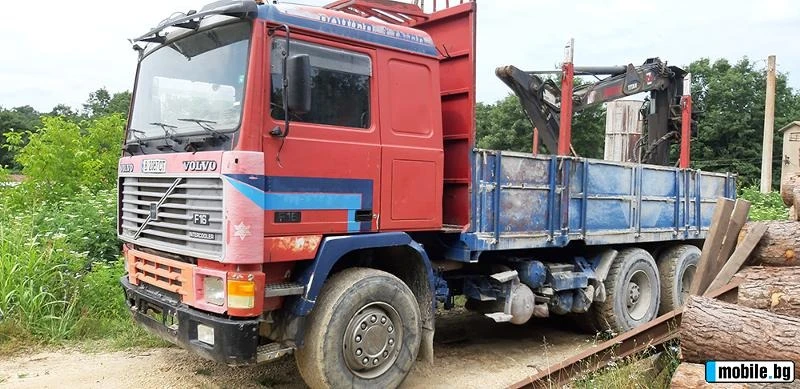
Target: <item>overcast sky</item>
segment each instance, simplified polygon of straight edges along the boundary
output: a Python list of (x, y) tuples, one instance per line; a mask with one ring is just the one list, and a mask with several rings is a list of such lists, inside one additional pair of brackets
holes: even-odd
[[(701, 57), (738, 59), (746, 55), (763, 66), (768, 54), (777, 54), (778, 71), (790, 73), (790, 84), (796, 89), (800, 89), (800, 5), (794, 0), (729, 1), (677, 0), (663, 2), (635, 0), (582, 0), (560, 1), (506, 0), (479, 0), (478, 25), (478, 97), (479, 101), (492, 102), (507, 95), (508, 90), (494, 75), (495, 66), (511, 64), (526, 70), (553, 69), (562, 60), (564, 43), (572, 36), (576, 40), (575, 63), (579, 65), (596, 65), (639, 64), (649, 57), (658, 56), (674, 65), (684, 65)], [(126, 39), (141, 34), (175, 11), (197, 9), (212, 0), (140, 0), (129, 2), (102, 0), (70, 0), (33, 3), (22, 1), (4, 1), (0, 8), (0, 107), (31, 105), (39, 111), (48, 111), (59, 102), (78, 108), (91, 91), (103, 86), (112, 91), (131, 90), (137, 58)], [(299, 3), (320, 5), (329, 2), (325, 0), (295, 0)]]

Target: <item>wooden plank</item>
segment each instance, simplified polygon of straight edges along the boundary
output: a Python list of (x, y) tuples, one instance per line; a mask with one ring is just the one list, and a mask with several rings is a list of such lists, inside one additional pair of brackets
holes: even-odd
[(711, 264), (708, 275), (712, 276), (712, 280), (717, 275), (731, 256), (737, 244), (739, 234), (748, 217), (750, 206), (750, 202), (738, 198), (735, 203), (733, 211), (719, 252), (716, 256), (711, 255), (714, 260)]
[(717, 201), (712, 219), (710, 228), (703, 246), (700, 258), (697, 265), (697, 269), (689, 292), (694, 295), (700, 295), (704, 293), (716, 274), (711, 274), (712, 264), (722, 245), (728, 226), (734, 205), (734, 201), (726, 198), (720, 197)]
[[(711, 283), (708, 290), (711, 291), (729, 282), (745, 262), (755, 247), (759, 242), (767, 230), (767, 224), (759, 223), (747, 232), (742, 242), (736, 249), (732, 255)], [(703, 295), (708, 296), (708, 292)]]

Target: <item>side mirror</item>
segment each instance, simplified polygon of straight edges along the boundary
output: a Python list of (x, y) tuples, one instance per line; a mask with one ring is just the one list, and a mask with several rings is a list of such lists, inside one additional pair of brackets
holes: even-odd
[(286, 76), (288, 84), (287, 97), (287, 106), (289, 111), (295, 113), (308, 113), (311, 109), (311, 67), (309, 54), (297, 54), (286, 59)]

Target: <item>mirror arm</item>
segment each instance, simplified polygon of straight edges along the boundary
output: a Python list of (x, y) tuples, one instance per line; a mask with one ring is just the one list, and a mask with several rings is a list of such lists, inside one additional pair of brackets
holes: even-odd
[(268, 30), (268, 35), (272, 36), (276, 30), (283, 30), (286, 34), (286, 49), (284, 53), (282, 53), (282, 101), (285, 119), (285, 125), (283, 130), (276, 126), (275, 128), (270, 131), (270, 135), (276, 137), (285, 138), (289, 135), (290, 123), (288, 100), (288, 93), (287, 62), (290, 51), (290, 29), (288, 25), (284, 24)]

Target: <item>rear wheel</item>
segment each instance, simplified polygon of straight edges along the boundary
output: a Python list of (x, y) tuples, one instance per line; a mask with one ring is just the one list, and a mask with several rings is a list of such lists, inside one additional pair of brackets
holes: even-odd
[(697, 266), (701, 254), (701, 250), (695, 246), (689, 245), (680, 245), (670, 248), (663, 252), (659, 257), (658, 266), (661, 279), (661, 302), (659, 311), (660, 315), (669, 312), (682, 306), (688, 294)]
[(416, 359), (420, 343), (421, 324), (419, 307), (411, 290), (398, 278), (386, 272), (364, 268), (351, 268), (336, 274), (326, 282), (312, 312), (308, 317), (304, 346), (298, 349), (295, 355), (298, 368), (305, 382), (312, 388), (370, 387), (393, 388), (401, 384)]
[(629, 248), (619, 251), (610, 268), (604, 283), (606, 294), (606, 301), (592, 304), (593, 323), (602, 329), (621, 333), (648, 322), (657, 316), (660, 297), (659, 273), (653, 258), (647, 251), (637, 248)]

